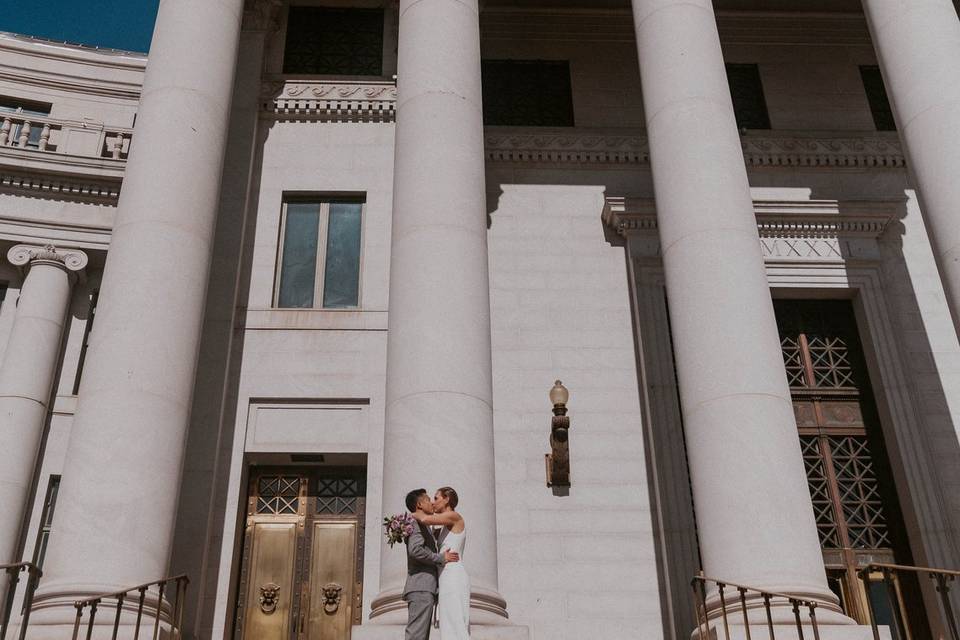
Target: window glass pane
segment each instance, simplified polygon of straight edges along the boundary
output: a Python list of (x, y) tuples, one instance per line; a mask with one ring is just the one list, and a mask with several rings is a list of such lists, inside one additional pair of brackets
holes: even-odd
[(308, 308), (313, 306), (316, 277), (316, 267), (319, 221), (319, 203), (288, 203), (287, 208), (278, 302), (278, 307), (293, 308)]
[(878, 66), (861, 66), (860, 71), (862, 80), (875, 126), (878, 131), (895, 131), (896, 127), (891, 107), (880, 70)]
[(537, 126), (574, 127), (574, 116), (569, 61), (505, 60), (482, 60), (483, 108), (484, 124), (506, 126)]
[(766, 130), (771, 128), (769, 117), (758, 66), (754, 64), (726, 64), (726, 71), (738, 128)]
[(331, 203), (330, 208), (326, 253), (326, 260), (324, 280), (323, 304), (324, 308), (346, 308), (358, 306), (360, 254), (361, 244), (361, 215), (362, 205), (358, 203)]
[(285, 46), (283, 72), (289, 74), (360, 75), (381, 76), (382, 72), (384, 13), (382, 9), (349, 9), (314, 7), (290, 7)]

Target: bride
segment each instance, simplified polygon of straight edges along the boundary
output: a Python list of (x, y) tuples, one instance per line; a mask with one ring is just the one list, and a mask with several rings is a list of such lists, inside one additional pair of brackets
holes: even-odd
[[(470, 580), (462, 562), (444, 564), (439, 577), (438, 596), (438, 612), (441, 640), (465, 640), (469, 638)], [(458, 496), (456, 491), (449, 487), (443, 487), (437, 490), (433, 500), (434, 514), (415, 513), (414, 517), (420, 522), (429, 526), (440, 526), (445, 528), (446, 534), (438, 537), (442, 544), (441, 554), (448, 549), (458, 553), (462, 559), (465, 540), (465, 522), (462, 516), (455, 511), (458, 504)]]

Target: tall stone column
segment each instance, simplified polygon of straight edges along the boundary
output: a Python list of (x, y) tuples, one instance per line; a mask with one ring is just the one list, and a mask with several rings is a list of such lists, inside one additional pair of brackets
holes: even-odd
[[(840, 615), (836, 599), (827, 585), (771, 299), (711, 0), (633, 0), (644, 104), (673, 341), (703, 567), (708, 576), (822, 601), (818, 619), (851, 622)], [(792, 611), (783, 610), (780, 620), (792, 619)]]
[[(17, 549), (34, 478), (38, 452), (48, 412), (54, 381), (60, 358), (63, 332), (69, 306), (72, 285), (77, 273), (87, 265), (87, 255), (81, 251), (57, 249), (52, 246), (16, 245), (8, 251), (7, 258), (11, 264), (27, 269), (16, 305), (16, 315), (0, 369), (0, 438), (4, 451), (4, 461), (0, 466), (0, 551), (0, 564), (18, 562)], [(2, 581), (0, 593), (7, 585)]]
[[(396, 130), (387, 366), (383, 509), (387, 513), (403, 512), (406, 491), (424, 486), (431, 491), (446, 484), (455, 488), (462, 499), (459, 509), (467, 522), (469, 541), (465, 563), (471, 575), (473, 622), (494, 621), (505, 616), (505, 604), (498, 591), (492, 401), (490, 319), (479, 33), (477, 0), (400, 0), (397, 125)], [(405, 620), (405, 604), (399, 598), (406, 577), (405, 554), (383, 545), (380, 594), (374, 602), (372, 616), (382, 622)]]
[(138, 112), (138, 118), (101, 285), (96, 325), (92, 333), (64, 468), (57, 517), (31, 627), (72, 619), (72, 601), (88, 594), (107, 592), (161, 577), (167, 572), (211, 257), (242, 12), (244, 0), (161, 0)]
[(960, 58), (960, 22), (952, 0), (863, 0), (863, 6), (906, 156), (918, 190), (923, 215), (956, 329), (960, 332), (960, 184), (957, 178), (960, 168), (960, 70), (954, 62)]

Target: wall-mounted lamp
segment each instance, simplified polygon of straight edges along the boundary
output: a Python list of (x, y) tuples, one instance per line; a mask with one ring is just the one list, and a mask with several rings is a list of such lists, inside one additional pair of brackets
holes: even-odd
[(570, 424), (566, 405), (569, 399), (569, 392), (558, 379), (549, 393), (550, 400), (553, 405), (553, 416), (551, 422), (551, 434), (550, 439), (551, 453), (546, 454), (546, 474), (548, 487), (570, 487), (570, 471), (568, 441), (568, 435)]

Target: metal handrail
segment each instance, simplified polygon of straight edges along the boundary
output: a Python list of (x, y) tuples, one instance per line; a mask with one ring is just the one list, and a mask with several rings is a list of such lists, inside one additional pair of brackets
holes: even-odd
[[(710, 638), (710, 618), (707, 606), (706, 586), (709, 582), (717, 587), (720, 604), (720, 615), (726, 640), (731, 639), (729, 618), (738, 608), (742, 616), (746, 640), (752, 640), (747, 601), (748, 594), (759, 597), (763, 602), (769, 639), (775, 640), (776, 635), (771, 608), (771, 601), (783, 600), (792, 607), (798, 640), (804, 640), (804, 629), (801, 611), (805, 609), (810, 619), (814, 640), (820, 640), (819, 628), (816, 616), (816, 609), (821, 603), (791, 595), (740, 584), (725, 580), (699, 575), (692, 579), (691, 584), (694, 600), (694, 607), (697, 618), (697, 632), (700, 638)], [(728, 614), (728, 601), (725, 592), (726, 587), (737, 591), (737, 596), (730, 595), (733, 610)]]
[(127, 594), (137, 592), (137, 612), (133, 640), (139, 640), (142, 620), (144, 612), (147, 591), (153, 587), (157, 587), (157, 596), (152, 636), (152, 640), (158, 640), (162, 613), (164, 593), (169, 582), (175, 583), (176, 595), (170, 618), (171, 630), (171, 637), (181, 638), (183, 607), (189, 579), (185, 573), (145, 583), (115, 592), (97, 595), (74, 603), (76, 614), (72, 639), (78, 640), (81, 627), (84, 609), (89, 608), (90, 612), (86, 627), (86, 640), (91, 640), (97, 611), (102, 601), (116, 599), (113, 627), (112, 640), (117, 640), (123, 607)]
[[(858, 574), (864, 585), (866, 593), (870, 594), (870, 574), (876, 572), (882, 573), (889, 606), (894, 615), (901, 637), (907, 637), (905, 633), (905, 624), (899, 603), (896, 597), (894, 578), (898, 572), (907, 572), (919, 575), (926, 575), (935, 582), (935, 590), (939, 595), (942, 613), (953, 640), (960, 640), (960, 624), (949, 599), (950, 585), (960, 575), (960, 571), (926, 567), (921, 567), (881, 563), (872, 563), (858, 570)], [(872, 600), (868, 596), (867, 601), (874, 640), (880, 640), (880, 635)]]
[(33, 598), (39, 579), (42, 575), (42, 571), (35, 565), (29, 562), (22, 562), (13, 564), (0, 564), (0, 573), (8, 574), (8, 586), (0, 616), (0, 640), (4, 640), (8, 630), (17, 587), (22, 573), (28, 572), (27, 585), (24, 595), (20, 628), (18, 635), (18, 640), (24, 640), (30, 615)]

